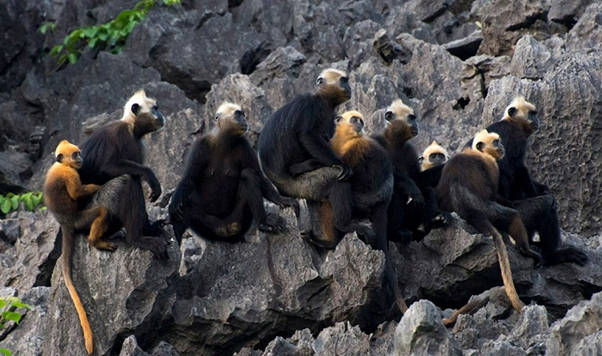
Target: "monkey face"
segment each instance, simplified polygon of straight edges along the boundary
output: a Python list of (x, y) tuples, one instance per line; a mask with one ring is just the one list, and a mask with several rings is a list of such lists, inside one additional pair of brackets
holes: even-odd
[(317, 79), (316, 84), (319, 88), (319, 90), (324, 92), (328, 91), (332, 91), (337, 92), (337, 96), (341, 98), (342, 102), (347, 101), (351, 98), (352, 92), (351, 88), (349, 84), (349, 80), (346, 73), (342, 71), (334, 69), (328, 69), (323, 71)]
[(55, 151), (55, 156), (56, 162), (66, 165), (77, 170), (81, 168), (82, 164), (82, 160), (80, 151), (78, 147), (70, 143), (66, 139), (60, 142)]
[(221, 130), (227, 130), (241, 136), (247, 132), (249, 127), (245, 112), (241, 108), (240, 106), (235, 104), (229, 103), (223, 103), (218, 109), (216, 113), (215, 120), (216, 126)]
[(365, 125), (362, 114), (356, 111), (348, 111), (339, 116), (335, 117), (335, 122), (336, 126), (343, 125), (347, 128), (346, 129), (358, 135), (362, 135), (364, 133), (364, 129)]
[(436, 166), (440, 165), (446, 162), (446, 155), (442, 153), (438, 152), (434, 152), (436, 153), (432, 153), (428, 156), (428, 160), (434, 168), (435, 165)]
[(481, 137), (482, 140), (480, 140), (473, 146), (478, 150), (483, 153), (487, 154), (497, 160), (503, 158), (505, 151), (504, 147), (500, 140), (498, 135), (494, 135), (490, 134), (491, 135), (485, 137)]

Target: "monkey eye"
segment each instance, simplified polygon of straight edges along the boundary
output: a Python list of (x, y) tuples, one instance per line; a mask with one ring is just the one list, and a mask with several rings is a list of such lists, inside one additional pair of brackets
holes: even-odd
[(155, 105), (152, 107), (152, 111), (156, 111), (160, 108), (156, 105)]
[(349, 79), (346, 77), (341, 77), (340, 80), (342, 84), (344, 84), (348, 83)]
[(415, 122), (416, 120), (416, 116), (414, 114), (410, 114), (408, 117), (408, 120), (411, 122)]
[(497, 147), (498, 145), (499, 147), (500, 142), (500, 141), (501, 140), (497, 139), (493, 141), (493, 145)]
[(74, 160), (78, 158), (80, 154), (79, 152), (74, 152), (71, 156), (72, 159)]

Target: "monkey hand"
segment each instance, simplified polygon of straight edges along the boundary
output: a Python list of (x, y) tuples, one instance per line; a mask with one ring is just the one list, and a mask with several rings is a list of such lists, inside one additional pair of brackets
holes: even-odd
[(182, 209), (184, 205), (179, 203), (171, 201), (173, 202), (169, 205), (168, 213), (169, 211), (169, 222), (174, 221), (179, 222), (183, 221), (183, 213)]
[(150, 202), (154, 202), (158, 199), (162, 192), (161, 186), (158, 180), (154, 174), (153, 172), (153, 174), (149, 176), (148, 183), (151, 189), (151, 193), (149, 197)]
[(339, 163), (341, 164), (334, 164), (331, 166), (337, 168), (341, 171), (340, 172), (337, 178), (338, 180), (343, 181), (348, 180), (353, 174), (351, 168), (347, 165), (343, 163)]
[(296, 217), (299, 217), (300, 213), (300, 209), (299, 204), (297, 200), (293, 198), (284, 198), (283, 197), (282, 202), (279, 206), (280, 208), (289, 207), (293, 208)]
[(407, 192), (408, 197), (407, 204), (411, 204), (415, 207), (417, 208), (421, 208), (425, 206), (425, 200), (423, 195), (420, 191), (420, 190), (416, 188), (415, 190), (411, 190)]

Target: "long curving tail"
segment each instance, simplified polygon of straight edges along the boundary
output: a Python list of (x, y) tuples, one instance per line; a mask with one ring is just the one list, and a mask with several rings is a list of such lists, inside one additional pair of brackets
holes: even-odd
[(85, 311), (78, 294), (73, 284), (71, 277), (71, 260), (73, 248), (73, 238), (74, 232), (71, 230), (67, 231), (61, 228), (63, 230), (62, 253), (62, 259), (63, 275), (66, 286), (77, 311), (84, 336), (86, 349), (89, 355), (93, 353), (93, 334)]
[(502, 276), (507, 295), (513, 307), (516, 311), (520, 313), (522, 312), (523, 304), (519, 298), (514, 285), (512, 274), (505, 244), (500, 233), (493, 227), (491, 232), (498, 256)]

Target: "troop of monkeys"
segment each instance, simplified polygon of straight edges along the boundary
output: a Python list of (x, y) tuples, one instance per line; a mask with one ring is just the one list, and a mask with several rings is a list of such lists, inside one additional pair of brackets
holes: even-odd
[[(273, 113), (261, 132), (255, 152), (245, 137), (248, 125), (244, 111), (236, 104), (222, 103), (215, 116), (215, 129), (197, 139), (190, 151), (185, 170), (169, 204), (169, 221), (179, 244), (187, 228), (205, 239), (231, 242), (240, 241), (254, 223), (261, 232), (282, 232), (286, 221), (276, 214), (266, 213), (263, 198), (283, 207), (291, 207), (299, 214), (298, 199), (306, 199), (310, 208), (319, 215), (319, 225), (304, 236), (321, 248), (333, 248), (347, 232), (356, 232), (361, 239), (385, 254), (384, 288), (403, 313), (407, 308), (399, 288), (396, 272), (389, 254), (388, 241), (419, 240), (433, 228), (444, 225), (449, 219), (449, 212), (455, 212), (485, 236), (493, 236), (507, 292), (514, 308), (520, 312), (522, 304), (515, 291), (502, 233), (511, 235), (521, 253), (534, 259), (536, 264), (571, 262), (584, 265), (588, 256), (574, 247), (562, 247), (556, 204), (547, 186), (533, 180), (525, 164), (527, 140), (540, 127), (535, 107), (521, 97), (514, 100), (505, 111), (502, 119), (477, 134), (460, 153), (451, 157), (434, 141), (420, 158), (409, 141), (418, 134), (417, 120), (412, 109), (398, 100), (393, 101), (385, 112), (386, 126), (382, 133), (370, 137), (364, 133), (364, 118), (358, 111), (348, 111), (337, 117), (336, 108), (351, 98), (351, 89), (345, 72), (329, 68), (318, 76), (316, 93), (299, 96)], [(167, 258), (166, 247), (170, 237), (163, 229), (164, 221), (150, 222), (146, 210), (142, 180), (150, 186), (150, 202), (161, 196), (161, 186), (152, 169), (144, 164), (143, 136), (164, 128), (165, 120), (154, 101), (140, 89), (125, 104), (123, 118), (95, 131), (80, 148), (63, 140), (55, 151), (56, 161), (47, 174), (44, 191), (46, 205), (61, 225), (64, 278), (80, 318), (88, 354), (93, 350), (92, 334), (84, 309), (71, 280), (70, 271), (73, 237), (76, 232), (89, 233), (89, 244), (101, 250), (114, 251), (116, 247), (110, 240), (124, 228), (126, 240), (133, 245), (152, 251), (158, 258)], [(540, 236), (539, 253), (531, 248), (535, 232)]]

